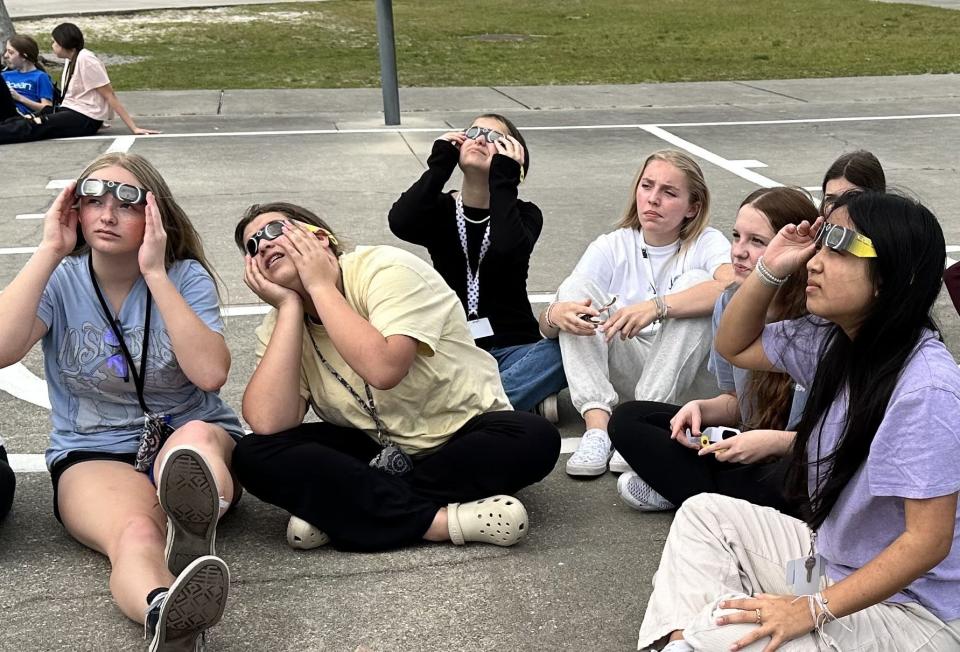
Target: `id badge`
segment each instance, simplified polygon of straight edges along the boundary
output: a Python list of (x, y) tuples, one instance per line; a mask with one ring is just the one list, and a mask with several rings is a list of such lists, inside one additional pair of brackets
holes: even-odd
[(467, 321), (473, 339), (476, 340), (486, 337), (492, 336), (494, 332), (488, 318), (478, 319)]
[(821, 579), (825, 574), (823, 558), (818, 554), (788, 561), (786, 568), (786, 583), (792, 587), (795, 595), (813, 595), (821, 590)]

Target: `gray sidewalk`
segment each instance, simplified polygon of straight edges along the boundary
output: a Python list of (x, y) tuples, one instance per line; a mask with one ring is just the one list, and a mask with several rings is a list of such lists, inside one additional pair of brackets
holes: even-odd
[[(115, 0), (108, 2), (93, 0), (6, 0), (6, 6), (12, 18), (17, 19), (47, 16), (58, 16), (119, 13), (128, 13), (151, 10), (187, 8), (199, 8), (261, 4), (268, 4), (263, 0)], [(324, 0), (283, 0), (288, 3)]]

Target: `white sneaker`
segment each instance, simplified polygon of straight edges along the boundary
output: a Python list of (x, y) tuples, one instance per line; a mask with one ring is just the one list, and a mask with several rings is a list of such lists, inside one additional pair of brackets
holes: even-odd
[(694, 648), (685, 641), (683, 640), (676, 640), (668, 643), (666, 646), (662, 648), (661, 652), (694, 652)]
[(550, 394), (534, 408), (535, 413), (541, 416), (552, 424), (557, 424), (559, 421), (558, 400), (557, 394)]
[(608, 435), (604, 430), (596, 429), (590, 429), (584, 433), (577, 449), (566, 462), (566, 474), (573, 476), (598, 476), (605, 473), (612, 452), (611, 443)]
[(618, 480), (618, 492), (626, 504), (639, 511), (663, 511), (675, 508), (675, 506), (659, 494), (634, 472), (630, 471), (622, 474)]
[(615, 450), (609, 464), (609, 470), (614, 473), (625, 473), (633, 470), (630, 466), (620, 453), (621, 452)]

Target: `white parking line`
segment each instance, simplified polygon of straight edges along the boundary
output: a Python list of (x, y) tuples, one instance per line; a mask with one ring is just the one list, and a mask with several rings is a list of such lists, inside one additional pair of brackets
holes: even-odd
[(743, 161), (735, 161), (726, 159), (714, 153), (677, 136), (659, 127), (653, 126), (643, 126), (641, 129), (671, 144), (734, 174), (750, 182), (765, 188), (783, 186), (779, 182), (754, 172), (742, 165)]
[[(729, 121), (611, 124), (536, 126), (524, 126), (523, 131), (571, 131), (578, 130), (645, 129), (649, 127), (671, 128), (717, 126), (750, 126), (829, 123), (840, 122), (949, 119), (960, 118), (960, 113), (945, 113), (941, 114), (929, 114), (843, 117)], [(445, 125), (434, 128), (417, 127), (382, 128), (332, 129), (280, 130), (272, 131), (167, 133), (140, 137), (146, 139), (169, 139), (231, 137), (328, 135), (381, 134), (406, 133), (442, 133), (450, 129)], [(115, 136), (90, 136), (68, 139), (72, 141), (83, 140), (112, 140)]]
[(136, 136), (130, 135), (117, 137), (111, 146), (107, 149), (105, 153), (126, 153), (132, 146), (136, 140)]
[(37, 214), (24, 214), (16, 215), (15, 218), (17, 220), (30, 220), (43, 219), (46, 215), (43, 213), (39, 213)]
[(8, 248), (0, 248), (0, 255), (26, 254), (30, 254), (34, 253), (37, 249), (37, 247), (12, 247)]
[(73, 182), (73, 179), (52, 180), (47, 183), (46, 189), (51, 190), (61, 190), (67, 187), (71, 183)]

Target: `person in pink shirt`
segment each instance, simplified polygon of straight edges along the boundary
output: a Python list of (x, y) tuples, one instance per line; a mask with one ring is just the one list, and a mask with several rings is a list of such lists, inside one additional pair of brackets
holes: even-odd
[(62, 81), (63, 91), (63, 100), (53, 113), (25, 119), (11, 118), (0, 122), (0, 144), (14, 143), (59, 138), (90, 136), (98, 131), (112, 109), (135, 135), (155, 134), (159, 132), (139, 127), (114, 92), (104, 64), (86, 47), (82, 31), (73, 23), (61, 23), (52, 32), (54, 54), (67, 60)]

